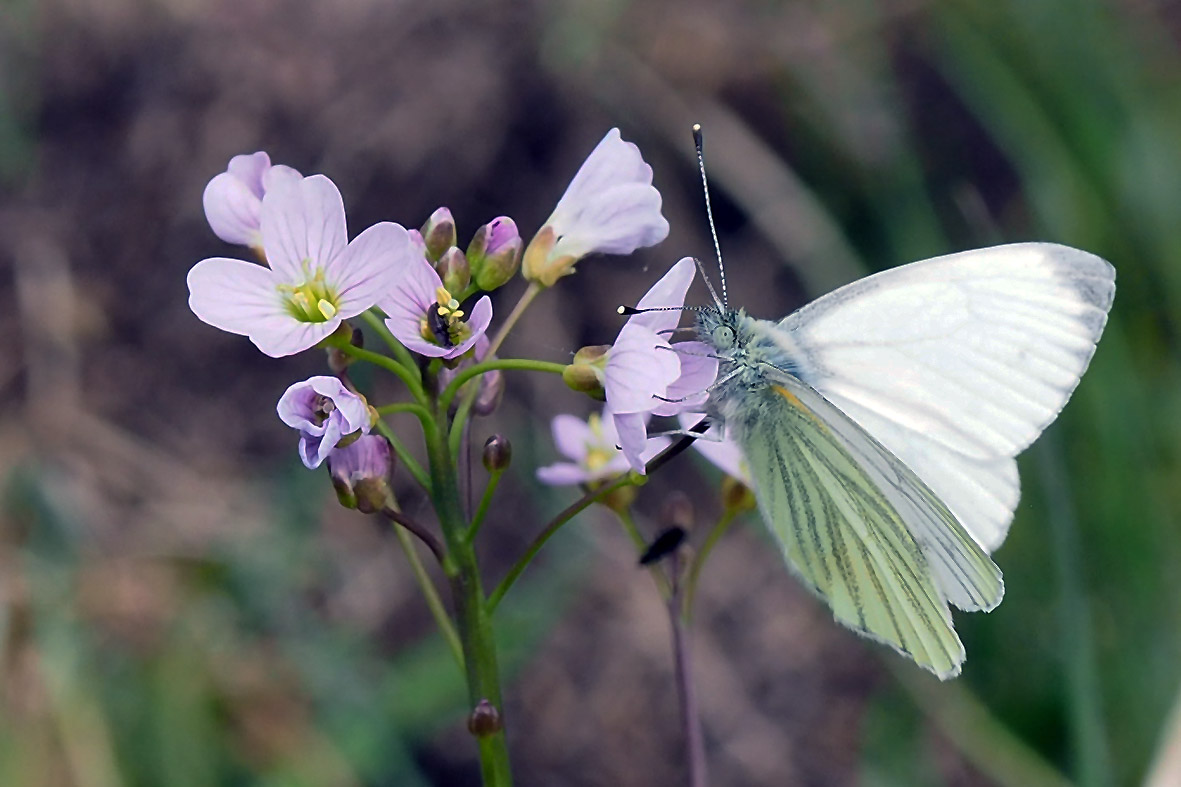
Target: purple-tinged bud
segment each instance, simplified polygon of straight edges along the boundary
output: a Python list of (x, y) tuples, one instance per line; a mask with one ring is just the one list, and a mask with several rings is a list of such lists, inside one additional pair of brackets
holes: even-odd
[(425, 243), (428, 259), (432, 262), (438, 261), (445, 252), (457, 243), (457, 235), (455, 222), (449, 209), (445, 207), (441, 207), (433, 212), (421, 229), (421, 234)]
[(757, 507), (757, 502), (753, 491), (741, 481), (728, 475), (723, 478), (722, 487), (722, 500), (725, 508), (737, 512), (753, 510)]
[(573, 362), (562, 371), (563, 381), (573, 390), (587, 394), (600, 401), (605, 400), (605, 392), (603, 387), (604, 371), (607, 360), (607, 353), (611, 349), (610, 345), (582, 347), (575, 355)]
[(488, 699), (481, 699), (468, 717), (468, 731), (477, 738), (485, 738), (500, 732), (504, 727), (498, 710)]
[(687, 531), (692, 529), (694, 517), (694, 506), (688, 495), (680, 491), (674, 491), (668, 495), (661, 507), (660, 520), (666, 527), (679, 527)]
[(503, 471), (510, 465), (512, 456), (512, 449), (510, 441), (502, 435), (497, 434), (489, 437), (484, 446), (482, 457), (485, 469), (490, 473)]
[(472, 267), (473, 280), (481, 290), (492, 291), (507, 283), (516, 273), (519, 268), (524, 245), (515, 222), (506, 215), (495, 219), (478, 229), (468, 248), (468, 260)]
[(388, 483), (393, 461), (389, 444), (384, 437), (377, 435), (364, 435), (345, 447), (338, 447), (328, 455), (327, 464), (334, 488), (342, 505), (368, 513), (375, 513), (392, 504), (394, 500)]
[(505, 389), (505, 382), (503, 373), (499, 370), (493, 370), (480, 376), (480, 388), (472, 407), (473, 414), (483, 417), (490, 415), (497, 410), (502, 400)]
[[(347, 369), (354, 361), (353, 356), (335, 347), (329, 347), (327, 351), (328, 368), (337, 376), (344, 374)], [(363, 348), (363, 332), (358, 328), (351, 328), (350, 345), (359, 348)], [(342, 326), (348, 326), (345, 322)]]
[(471, 281), (469, 262), (462, 251), (453, 245), (445, 251), (436, 264), (436, 271), (442, 280), (444, 288), (451, 293), (459, 294), (466, 291)]

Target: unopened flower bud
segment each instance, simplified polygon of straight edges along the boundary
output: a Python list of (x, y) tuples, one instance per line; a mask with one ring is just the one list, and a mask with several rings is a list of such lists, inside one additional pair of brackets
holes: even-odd
[(480, 289), (486, 291), (494, 290), (506, 283), (514, 276), (520, 266), (523, 244), (516, 225), (510, 217), (501, 216), (478, 229), (468, 248), (468, 259), (471, 266), (473, 280)]
[(327, 458), (328, 469), (339, 500), (344, 507), (357, 509), (365, 513), (373, 513), (392, 504), (392, 494), (388, 481), (392, 465), (392, 457), (389, 444), (384, 437), (377, 435), (364, 435), (346, 446), (336, 448)]
[(587, 394), (601, 401), (605, 399), (605, 393), (603, 387), (604, 371), (607, 360), (607, 353), (611, 349), (610, 345), (582, 347), (575, 355), (572, 363), (563, 370), (562, 375), (564, 382), (573, 390)]
[(612, 510), (618, 513), (624, 513), (629, 509), (636, 499), (638, 495), (638, 488), (633, 485), (624, 485), (612, 491), (599, 501), (603, 505)]
[[(327, 351), (329, 369), (336, 375), (342, 375), (348, 367), (354, 360), (353, 356), (335, 347), (329, 347)], [(363, 332), (358, 328), (352, 328), (351, 333), (350, 344), (355, 347), (363, 348)]]
[(503, 729), (503, 724), (498, 710), (488, 699), (482, 699), (471, 712), (468, 719), (468, 729), (471, 734), (478, 738), (488, 737), (497, 733)]
[(662, 504), (660, 515), (660, 521), (667, 527), (677, 527), (687, 530), (691, 530), (693, 525), (694, 507), (688, 495), (680, 491), (674, 491), (669, 494)]
[(469, 263), (462, 251), (453, 245), (443, 253), (435, 266), (438, 274), (442, 280), (444, 288), (451, 293), (463, 293), (468, 287), (471, 281)]
[(428, 259), (435, 263), (451, 247), (456, 245), (457, 239), (456, 226), (449, 208), (440, 207), (431, 215), (421, 229), (421, 234), (425, 243)]
[(507, 469), (511, 462), (512, 450), (510, 441), (502, 435), (497, 434), (489, 437), (484, 446), (482, 457), (485, 469), (489, 472), (499, 472)]
[(741, 481), (727, 475), (722, 481), (722, 495), (723, 505), (728, 509), (738, 512), (752, 510), (757, 507), (757, 502), (753, 491)]
[(479, 382), (480, 387), (471, 411), (478, 416), (487, 416), (495, 412), (503, 398), (505, 387), (504, 374), (499, 370), (494, 370), (481, 375)]

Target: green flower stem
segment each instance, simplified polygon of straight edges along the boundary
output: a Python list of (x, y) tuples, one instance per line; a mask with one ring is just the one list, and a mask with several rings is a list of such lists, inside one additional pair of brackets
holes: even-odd
[(545, 288), (535, 282), (530, 282), (526, 290), (522, 295), (491, 341), (486, 352), (486, 357), (491, 357), (498, 351), (509, 333), (532, 302)]
[[(488, 599), (488, 610), (493, 612), (504, 595), (552, 535), (564, 524), (590, 505), (614, 491), (627, 485), (639, 485), (645, 483), (647, 478), (678, 455), (688, 449), (697, 438), (690, 436), (684, 436), (647, 462), (645, 469), (647, 476), (628, 473), (603, 486), (588, 492), (557, 515), (532, 542), (526, 552), (513, 566)], [(703, 432), (708, 426), (704, 419), (688, 431)]]
[(376, 408), (377, 412), (382, 416), (400, 413), (414, 413), (420, 420), (432, 418), (430, 411), (423, 405), (411, 402), (400, 402), (382, 406)]
[[(565, 368), (564, 364), (526, 359), (494, 359), (471, 366), (462, 370), (448, 386), (440, 397), (440, 408), (448, 409), (461, 389), (462, 384), (475, 377), (496, 370), (529, 370), (560, 374)], [(450, 446), (452, 453), (457, 455), (465, 426), (478, 393), (478, 386), (473, 386), (472, 391), (464, 397), (452, 422), (450, 438)]]
[[(619, 510), (613, 509), (633, 543), (637, 551), (637, 558), (644, 553), (647, 547), (647, 543), (628, 509)], [(673, 587), (668, 578), (656, 562), (646, 567), (653, 579), (662, 598), (668, 602), (672, 594)]]
[(406, 368), (412, 370), (416, 378), (421, 382), (421, 375), (416, 362), (410, 352), (388, 329), (379, 315), (371, 309), (363, 313), (362, 317), (375, 333), (379, 335), (398, 361)]
[(485, 518), (491, 502), (504, 470), (500, 469), (492, 471), (478, 507), (466, 534), (466, 538), (469, 543), (474, 540), (482, 523)]
[[(455, 463), (449, 448), (446, 430), (436, 427), (427, 430), (426, 438), (430, 468), (432, 497), (447, 547), (449, 560), (445, 568), (451, 583), (455, 611), (464, 658), (470, 707), (474, 709), (480, 701), (486, 700), (503, 713), (496, 648), (491, 623), (491, 609), (486, 602), (474, 549), (465, 537), (467, 527), (462, 508)], [(512, 783), (508, 751), (503, 730), (479, 737), (481, 768), (484, 787), (506, 787)], [(446, 410), (440, 407), (436, 424), (446, 424)]]
[(447, 642), (460, 669), (464, 670), (464, 656), (459, 637), (435, 586), (421, 561), (411, 535), (405, 528), (395, 525), (393, 528), (423, 594), (429, 609), (442, 635)]
[(440, 396), (440, 409), (448, 410), (463, 385), (473, 378), (497, 370), (521, 370), (545, 372), (561, 375), (567, 364), (528, 359), (491, 359), (486, 361), (461, 369)]
[(362, 360), (378, 366), (392, 373), (401, 379), (410, 391), (415, 400), (424, 404), (427, 400), (418, 375), (417, 367), (408, 367), (388, 356), (360, 348), (353, 345), (346, 339), (334, 334), (326, 339), (325, 343), (345, 353), (358, 360)]
[(723, 512), (718, 521), (710, 531), (701, 547), (694, 557), (690, 565), (683, 595), (683, 605), (681, 613), (688, 621), (692, 616), (692, 607), (700, 573), (705, 562), (711, 553), (714, 547), (740, 513), (738, 509), (729, 506)]
[(583, 510), (612, 492), (625, 486), (643, 482), (643, 478), (629, 472), (598, 488), (588, 492), (561, 512), (549, 522), (512, 567), (488, 599), (488, 610), (494, 612), (502, 598), (548, 540), (567, 522)]
[(373, 427), (388, 440), (398, 458), (419, 484), (425, 489), (430, 489), (431, 483), (428, 474), (411, 454), (390, 426), (385, 421), (378, 421)]
[[(531, 282), (493, 338), (484, 354), (486, 358), (493, 359), (509, 333), (532, 302), (545, 288), (535, 282)], [(474, 385), (465, 396), (452, 427), (461, 433), (480, 388)], [(441, 399), (446, 405), (444, 412), (448, 412), (452, 401), (457, 394), (464, 378), (460, 377), (448, 386), (448, 390)], [(451, 440), (453, 446), (458, 445), (459, 437), (453, 434)], [(528, 362), (541, 364), (545, 362)]]

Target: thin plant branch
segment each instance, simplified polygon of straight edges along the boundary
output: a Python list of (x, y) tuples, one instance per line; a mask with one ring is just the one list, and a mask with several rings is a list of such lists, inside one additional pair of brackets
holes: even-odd
[(421, 524), (399, 511), (388, 506), (382, 509), (382, 513), (391, 520), (401, 526), (414, 535), (428, 547), (439, 563), (443, 565), (445, 561), (445, 555), (443, 547), (437, 538)]

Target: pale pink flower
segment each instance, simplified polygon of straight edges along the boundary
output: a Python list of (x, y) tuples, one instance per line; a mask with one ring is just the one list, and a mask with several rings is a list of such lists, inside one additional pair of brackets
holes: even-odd
[(344, 437), (357, 433), (368, 434), (372, 423), (368, 406), (364, 399), (348, 390), (337, 377), (315, 376), (304, 381), (293, 384), (284, 392), (277, 405), (277, 412), (284, 423), (300, 432), (299, 455), (307, 468), (317, 468)]
[(407, 230), (391, 222), (377, 223), (348, 243), (343, 201), (335, 185), (326, 176), (316, 175), (304, 179), (284, 180), (271, 184), (261, 203), (261, 233), (267, 266), (234, 259), (216, 257), (202, 260), (188, 272), (189, 306), (202, 321), (225, 331), (247, 336), (266, 354), (277, 358), (310, 348), (334, 332), (342, 321), (364, 312), (389, 292), (417, 256)]
[(481, 297), (472, 308), (470, 317), (465, 320), (465, 313), (449, 291), (445, 289), (439, 275), (424, 257), (418, 255), (387, 296), (379, 304), (388, 316), (386, 324), (393, 335), (408, 349), (428, 357), (456, 358), (467, 352), (486, 331), (492, 318), (491, 299), (487, 296)]
[[(564, 414), (556, 416), (552, 423), (552, 436), (558, 451), (568, 461), (562, 461), (537, 469), (537, 476), (542, 482), (552, 485), (567, 485), (593, 483), (628, 471), (629, 461), (618, 445), (619, 439), (610, 412), (594, 413), (585, 421), (575, 416)], [(666, 438), (648, 439), (640, 449), (639, 458), (645, 463), (669, 444)]]
[[(710, 426), (703, 434), (710, 439), (696, 439), (692, 446), (712, 463), (726, 474), (740, 481), (748, 487), (753, 488), (749, 466), (738, 444), (728, 437), (720, 441), (716, 439), (718, 430), (716, 426)], [(679, 415), (679, 421), (682, 429), (689, 430), (705, 417), (701, 412), (686, 412)]]
[(523, 269), (525, 277), (551, 287), (560, 277), (572, 272), (574, 262), (591, 253), (629, 254), (639, 248), (655, 245), (667, 236), (670, 227), (661, 213), (661, 196), (652, 184), (652, 171), (634, 144), (622, 140), (618, 129), (611, 129), (583, 163), (545, 224), (530, 243), (524, 255)]
[(230, 161), (226, 171), (212, 178), (203, 192), (203, 207), (212, 231), (225, 242), (262, 248), (261, 219), (262, 198), (277, 182), (297, 180), (302, 177), (296, 169), (282, 165), (272, 165), (268, 153), (261, 151), (255, 153), (235, 156)]

